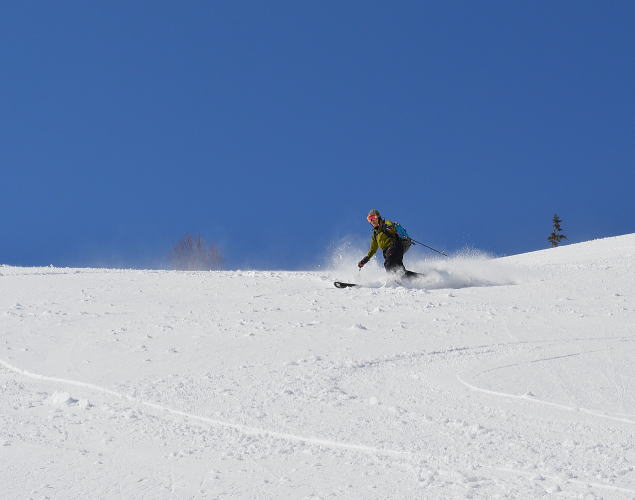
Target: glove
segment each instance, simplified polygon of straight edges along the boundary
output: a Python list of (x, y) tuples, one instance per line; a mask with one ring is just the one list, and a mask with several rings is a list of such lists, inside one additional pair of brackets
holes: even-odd
[(368, 256), (365, 256), (358, 264), (358, 266), (360, 269), (370, 260)]

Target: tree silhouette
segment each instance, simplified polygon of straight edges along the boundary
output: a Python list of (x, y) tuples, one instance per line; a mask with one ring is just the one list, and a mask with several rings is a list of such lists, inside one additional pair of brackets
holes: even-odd
[(222, 269), (223, 260), (219, 250), (214, 244), (207, 245), (201, 236), (192, 237), (191, 235), (186, 235), (174, 246), (170, 255), (170, 262), (173, 268), (179, 270), (215, 270)]
[(554, 214), (552, 221), (553, 226), (553, 230), (547, 239), (551, 244), (552, 247), (556, 247), (560, 244), (561, 240), (567, 238), (562, 232), (561, 223), (562, 221), (558, 215)]

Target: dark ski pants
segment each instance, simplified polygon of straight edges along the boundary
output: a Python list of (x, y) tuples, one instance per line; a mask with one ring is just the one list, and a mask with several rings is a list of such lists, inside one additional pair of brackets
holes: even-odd
[(411, 242), (406, 240), (398, 240), (384, 251), (384, 266), (387, 272), (394, 273), (400, 277), (410, 278), (418, 275), (414, 273), (405, 269), (403, 262), (403, 257), (405, 253), (411, 245)]

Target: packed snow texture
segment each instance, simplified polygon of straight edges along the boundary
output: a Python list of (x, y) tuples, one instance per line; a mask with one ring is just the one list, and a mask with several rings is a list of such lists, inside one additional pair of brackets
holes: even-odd
[[(0, 498), (554, 498), (635, 498), (635, 234), (498, 259), (471, 254), (431, 260), (407, 254), (406, 266), (427, 276), (404, 287), (388, 279), (376, 259), (359, 272), (355, 264), (364, 253), (346, 249), (336, 252), (330, 268), (319, 272), (186, 272), (0, 267)], [(342, 290), (332, 287), (335, 279), (367, 285)]]

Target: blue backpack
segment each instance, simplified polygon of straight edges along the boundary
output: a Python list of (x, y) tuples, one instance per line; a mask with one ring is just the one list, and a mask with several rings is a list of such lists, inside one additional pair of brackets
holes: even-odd
[[(385, 234), (391, 238), (395, 238), (395, 234), (400, 240), (411, 240), (407, 233), (406, 229), (397, 222), (390, 221), (390, 223), (383, 224), (385, 229), (381, 229)], [(391, 233), (388, 229), (388, 227), (395, 232)]]
[(405, 228), (398, 223), (394, 221), (393, 226), (397, 234), (400, 239), (410, 239)]

